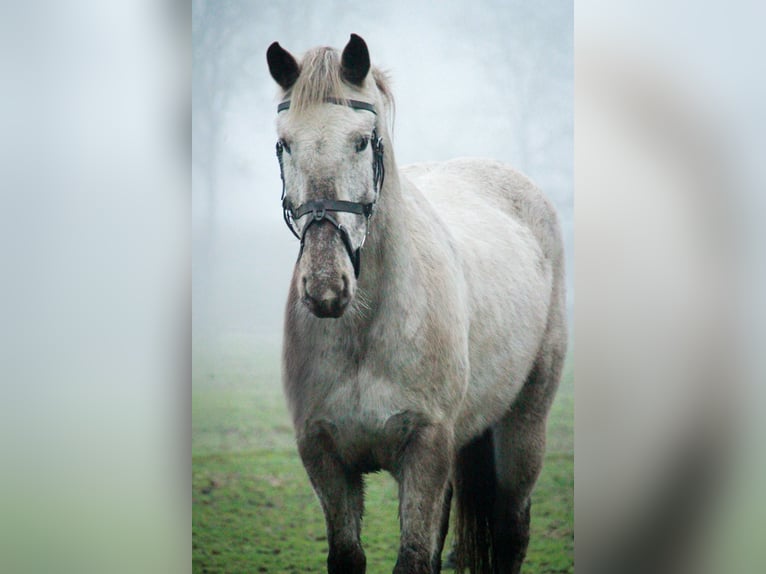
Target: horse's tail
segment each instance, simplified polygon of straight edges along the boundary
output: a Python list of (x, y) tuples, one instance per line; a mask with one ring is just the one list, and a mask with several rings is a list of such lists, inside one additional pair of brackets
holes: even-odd
[(494, 548), (492, 530), (492, 523), (497, 483), (494, 460), (492, 435), (489, 429), (480, 436), (462, 448), (458, 453), (454, 472), (457, 503), (456, 545), (457, 573), (461, 573), (468, 568), (472, 574), (492, 574)]

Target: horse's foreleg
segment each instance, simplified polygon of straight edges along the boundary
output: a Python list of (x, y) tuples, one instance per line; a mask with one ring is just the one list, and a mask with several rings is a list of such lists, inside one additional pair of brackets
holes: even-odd
[(364, 574), (366, 570), (366, 559), (361, 543), (361, 522), (363, 510), (363, 483), (361, 474), (349, 472), (342, 464), (332, 448), (332, 441), (322, 430), (299, 441), (299, 451), (307, 472), (324, 511), (329, 549), (327, 561), (328, 574)]
[(442, 427), (432, 426), (425, 426), (413, 431), (401, 455), (396, 474), (399, 484), (401, 538), (399, 554), (393, 574), (431, 574), (437, 565), (434, 560), (438, 545), (442, 545), (441, 536), (443, 511), (450, 465), (451, 433)]

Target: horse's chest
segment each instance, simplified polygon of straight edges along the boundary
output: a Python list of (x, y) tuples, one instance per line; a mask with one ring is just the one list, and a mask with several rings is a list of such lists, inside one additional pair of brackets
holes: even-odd
[[(350, 337), (347, 332), (329, 333), (324, 337), (308, 337), (312, 344), (308, 346), (297, 336), (285, 356), (286, 387), (300, 443), (317, 443), (317, 448), (330, 449), (347, 464), (366, 470), (389, 469), (396, 464), (392, 458), (407, 438), (418, 428), (443, 421), (456, 411), (463, 396), (466, 383), (466, 361), (459, 338), (449, 336), (454, 332), (446, 328), (440, 329), (439, 317), (422, 317), (412, 313), (391, 318), (386, 325), (374, 326), (361, 337)], [(296, 360), (307, 356), (311, 360)]]
[(340, 428), (348, 428), (350, 432), (360, 431), (367, 433), (378, 431), (388, 418), (404, 407), (400, 394), (391, 382), (381, 379), (361, 378), (344, 381), (338, 381), (326, 396), (320, 409), (323, 417), (335, 421)]
[(392, 456), (416, 428), (425, 422), (425, 417), (401, 401), (401, 395), (388, 381), (371, 379), (358, 379), (337, 383), (307, 421), (305, 427), (305, 435), (308, 440), (320, 440), (325, 448), (329, 448), (347, 464), (365, 471), (377, 470), (381, 468), (390, 469), (396, 464)]

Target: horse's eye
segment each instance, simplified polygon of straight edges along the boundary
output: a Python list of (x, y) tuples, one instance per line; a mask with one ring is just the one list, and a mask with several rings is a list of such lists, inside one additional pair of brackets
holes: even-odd
[(285, 139), (279, 139), (278, 144), (278, 146), (282, 146), (280, 147), (289, 154), (291, 153), (290, 145), (288, 143)]
[(356, 146), (356, 150), (357, 152), (361, 152), (365, 150), (366, 149), (369, 142), (369, 137), (365, 136), (357, 140)]

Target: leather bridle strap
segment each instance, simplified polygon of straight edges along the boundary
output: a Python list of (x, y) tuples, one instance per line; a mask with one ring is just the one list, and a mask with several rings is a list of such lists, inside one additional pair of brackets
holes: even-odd
[[(307, 202), (295, 209), (284, 200), (283, 205), (285, 219), (288, 227), (301, 242), (301, 247), (298, 258), (300, 258), (302, 254), (308, 229), (313, 225), (326, 221), (333, 225), (338, 231), (352, 263), (356, 279), (359, 277), (360, 270), (361, 246), (354, 250), (348, 230), (335, 218), (331, 216), (329, 212), (346, 212), (358, 215), (363, 215), (368, 222), (374, 211), (374, 202), (364, 204), (339, 200), (331, 200), (324, 199)], [(303, 229), (299, 236), (289, 219), (297, 220), (309, 214), (310, 218)]]
[[(333, 104), (346, 106), (355, 109), (369, 111), (377, 115), (374, 105), (367, 102), (357, 100), (329, 97), (324, 99), (324, 102)], [(277, 109), (278, 113), (290, 109), (291, 100), (286, 100), (280, 103), (279, 102)]]
[(374, 207), (374, 202), (364, 204), (360, 203), (338, 200), (317, 200), (304, 203), (293, 212), (294, 219), (298, 219), (312, 212), (314, 219), (321, 220), (325, 212), (346, 212), (371, 217)]
[[(331, 210), (321, 207), (313, 212), (313, 217), (306, 223), (301, 238), (300, 249), (298, 259), (302, 256), (305, 243), (305, 237), (309, 229), (312, 225), (321, 223), (327, 221), (337, 229), (340, 235), (353, 266), (355, 277), (358, 279), (360, 271), (361, 247), (354, 249), (347, 229), (327, 212)], [(320, 201), (314, 203), (323, 203)]]

